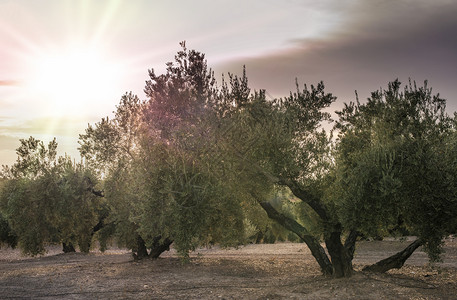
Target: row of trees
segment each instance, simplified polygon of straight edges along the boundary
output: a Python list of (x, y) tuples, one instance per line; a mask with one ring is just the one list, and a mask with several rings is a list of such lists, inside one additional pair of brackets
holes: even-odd
[(271, 226), (272, 221), (294, 234), (308, 246), (324, 274), (338, 277), (351, 276), (356, 239), (361, 236), (383, 236), (407, 232), (418, 237), (406, 249), (368, 268), (373, 271), (382, 271), (401, 266), (417, 247), (424, 246), (432, 260), (439, 259), (443, 237), (457, 229), (457, 198), (457, 144), (456, 121), (445, 114), (445, 102), (425, 85), (420, 87), (410, 84), (402, 89), (398, 81), (391, 82), (386, 90), (375, 91), (367, 101), (345, 104), (331, 133), (322, 128), (323, 122), (332, 122), (326, 110), (337, 98), (325, 91), (323, 83), (301, 89), (282, 99), (266, 100), (265, 91), (250, 91), (244, 69), (241, 77), (231, 74), (219, 86), (202, 53), (187, 49), (183, 43), (173, 62), (168, 63), (166, 74), (158, 75), (151, 69), (145, 89), (147, 98), (144, 102), (131, 93), (125, 94), (116, 108), (114, 117), (89, 126), (79, 140), (83, 164), (77, 164), (66, 158), (56, 158), (55, 141), (47, 147), (35, 139), (21, 140), (17, 163), (3, 171), (0, 203), (2, 240), (11, 244), (17, 243), (26, 253), (35, 254), (42, 252), (46, 243), (63, 243), (68, 247), (76, 244), (85, 252), (96, 237), (105, 248), (107, 239), (115, 239), (119, 245), (132, 249), (135, 258), (157, 257), (172, 244), (185, 259), (196, 246), (216, 244), (230, 246), (246, 243), (253, 234)]

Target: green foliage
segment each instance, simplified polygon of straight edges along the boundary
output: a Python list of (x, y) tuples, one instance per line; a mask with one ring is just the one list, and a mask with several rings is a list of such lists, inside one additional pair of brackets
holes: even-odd
[(17, 244), (17, 236), (12, 230), (9, 224), (7, 219), (4, 217), (2, 213), (0, 213), (0, 247), (5, 244), (13, 248), (15, 248)]
[(57, 144), (55, 140), (46, 148), (42, 142), (31, 137), (27, 140), (21, 140), (21, 145), (18, 149), (18, 160), (11, 168), (7, 168), (4, 174), (5, 182), (0, 195), (0, 210), (10, 229), (17, 237), (18, 244), (24, 253), (33, 255), (42, 254), (47, 244), (62, 243), (71, 243), (78, 244), (81, 251), (88, 252), (92, 236), (92, 229), (97, 221), (98, 198), (91, 191), (95, 179), (91, 173), (80, 164), (74, 164), (69, 157), (56, 157)]
[[(233, 102), (229, 109), (222, 113), (220, 124), (222, 138), (218, 141), (224, 162), (228, 161), (226, 172), (236, 174), (233, 179), (244, 194), (250, 195), (254, 193), (258, 199), (268, 199), (270, 194), (278, 187), (295, 187), (304, 188), (315, 197), (319, 197), (326, 180), (329, 165), (331, 161), (329, 136), (319, 128), (321, 122), (330, 116), (321, 110), (329, 106), (335, 99), (332, 95), (324, 92), (324, 85), (320, 82), (317, 86), (305, 87), (302, 91), (297, 88), (297, 92), (284, 99), (269, 101), (265, 100), (265, 91), (256, 92), (240, 103)], [(300, 214), (317, 217), (307, 210), (313, 210), (307, 205), (302, 205)], [(244, 86), (240, 82), (247, 82), (246, 78), (231, 79), (231, 86)], [(226, 88), (225, 97), (230, 99), (230, 89)], [(226, 102), (221, 102), (221, 108), (226, 107)], [(294, 217), (300, 219), (296, 213)], [(284, 205), (288, 202), (283, 200)]]
[(423, 240), (431, 259), (437, 259), (441, 250), (441, 240), (449, 231), (449, 224), (453, 222), (457, 209), (455, 196), (457, 187), (454, 179), (456, 175), (454, 145), (450, 142), (455, 134), (450, 118), (445, 115), (445, 101), (432, 94), (426, 83), (423, 87), (409, 85), (401, 92), (398, 80), (390, 83), (387, 90), (374, 92), (365, 104), (351, 103), (340, 112), (340, 120), (336, 127), (340, 129), (339, 142), (335, 155), (336, 159), (335, 183), (329, 193), (335, 206), (336, 212), (347, 228), (356, 228), (367, 235), (381, 236), (400, 226), (404, 226)]
[[(212, 71), (208, 70), (203, 54), (186, 48), (183, 42), (174, 62), (168, 63), (165, 75), (157, 75), (150, 69), (145, 89), (148, 100), (143, 103), (131, 94), (124, 95), (113, 119), (104, 119), (93, 127), (89, 126), (85, 134), (80, 136), (81, 152), (90, 165), (103, 169), (106, 196), (110, 205), (109, 222), (115, 224), (119, 244), (135, 249), (138, 235), (151, 247), (156, 244), (157, 238), (174, 240), (175, 247), (184, 256), (198, 245), (218, 243), (226, 246), (246, 241), (245, 225), (255, 226), (259, 232), (275, 231), (274, 236), (286, 239), (287, 235), (265, 218), (265, 212), (260, 212), (252, 193), (268, 199), (277, 185), (286, 185), (281, 179), (293, 180), (309, 187), (317, 194), (326, 172), (322, 162), (327, 161), (328, 149), (328, 138), (325, 132), (317, 130), (321, 121), (328, 118), (328, 114), (321, 111), (336, 99), (330, 94), (325, 93), (323, 83), (300, 90), (281, 101), (267, 101), (263, 91), (251, 93), (244, 69), (242, 78), (229, 73), (229, 82), (223, 81), (221, 89), (217, 89)], [(286, 200), (278, 204), (278, 208), (293, 217), (302, 212), (313, 220), (307, 224), (317, 227), (316, 217), (305, 205), (299, 206)]]
[(119, 243), (133, 250), (137, 247), (138, 236), (145, 241), (147, 247), (152, 249), (158, 240), (172, 240), (176, 249), (184, 257), (198, 245), (212, 243), (231, 245), (239, 243), (243, 236), (243, 212), (227, 184), (221, 177), (215, 176), (221, 169), (217, 160), (211, 158), (214, 152), (208, 148), (214, 138), (212, 127), (213, 114), (210, 109), (216, 97), (212, 72), (207, 70), (204, 55), (193, 50), (189, 51), (182, 42), (182, 50), (178, 52), (173, 63), (168, 63), (166, 74), (157, 76), (152, 69), (149, 73), (150, 79), (146, 84), (147, 101), (141, 103), (135, 95), (127, 94), (122, 98), (112, 120), (104, 119), (93, 127), (89, 126), (84, 135), (80, 135), (81, 153), (89, 163), (104, 170), (104, 191), (110, 207), (110, 215), (106, 221), (115, 225), (115, 235)]
[[(113, 117), (89, 126), (79, 140), (84, 165), (72, 163), (69, 158), (56, 158), (56, 140), (47, 145), (36, 139), (21, 140), (16, 164), (4, 170), (0, 199), (0, 239), (12, 245), (16, 242), (26, 252), (32, 254), (42, 253), (47, 243), (77, 243), (82, 251), (88, 251), (95, 227), (102, 249), (113, 236), (120, 245), (138, 252), (145, 247), (153, 251), (158, 244), (171, 242), (184, 259), (196, 246), (216, 244), (229, 246), (254, 240), (268, 242), (299, 238), (309, 245), (325, 273), (345, 276), (351, 272), (351, 245), (343, 245), (341, 237), (347, 235), (355, 241), (356, 232), (375, 237), (407, 231), (418, 236), (432, 259), (439, 259), (442, 237), (457, 230), (457, 192), (457, 117), (450, 119), (445, 112), (445, 101), (431, 92), (426, 83), (421, 88), (411, 83), (401, 91), (399, 80), (389, 83), (387, 90), (375, 91), (367, 101), (345, 104), (335, 125), (338, 138), (322, 129), (323, 122), (331, 122), (327, 109), (337, 98), (326, 92), (323, 82), (302, 88), (282, 99), (267, 100), (265, 90), (250, 91), (245, 69), (240, 77), (229, 73), (219, 88), (203, 54), (194, 50), (187, 50), (184, 41), (173, 62), (168, 62), (165, 74), (157, 75), (151, 68), (145, 88), (147, 98), (144, 102), (130, 92), (123, 95)], [(103, 184), (105, 199), (96, 198), (94, 187), (100, 179)], [(322, 238), (326, 243), (331, 262), (320, 245)], [(280, 224), (298, 236), (290, 235)]]

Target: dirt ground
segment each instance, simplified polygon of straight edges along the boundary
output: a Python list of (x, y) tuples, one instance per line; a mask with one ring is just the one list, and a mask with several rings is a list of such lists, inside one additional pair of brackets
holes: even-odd
[(283, 243), (271, 245), (249, 245), (234, 249), (225, 250), (217, 248), (199, 250), (192, 254), (191, 262), (183, 265), (174, 251), (167, 252), (159, 260), (135, 262), (127, 251), (117, 249), (102, 253), (95, 251), (89, 254), (74, 253), (70, 254), (58, 254), (60, 249), (51, 247), (46, 256), (35, 258), (25, 258), (20, 256), (17, 250), (0, 249), (0, 299), (7, 299), (271, 299), (457, 299), (457, 240), (446, 240), (446, 252), (443, 263), (430, 265), (425, 254), (421, 251), (417, 251), (402, 269), (383, 274), (366, 273), (360, 271), (363, 266), (377, 261), (405, 247), (409, 241), (375, 241), (358, 243), (354, 263), (356, 273), (351, 278), (337, 279), (326, 278), (321, 275), (317, 265), (304, 244)]

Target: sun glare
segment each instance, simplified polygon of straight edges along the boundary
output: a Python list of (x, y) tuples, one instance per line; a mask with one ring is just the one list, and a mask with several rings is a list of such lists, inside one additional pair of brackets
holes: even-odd
[(47, 110), (50, 115), (61, 116), (71, 116), (87, 114), (88, 111), (94, 111), (105, 99), (111, 95), (110, 91), (116, 86), (120, 71), (118, 67), (115, 63), (111, 62), (98, 51), (90, 47), (72, 47), (67, 49), (63, 49), (59, 51), (50, 51), (33, 57), (31, 64), (32, 68), (31, 77), (28, 84), (30, 88), (43, 105), (42, 108)]

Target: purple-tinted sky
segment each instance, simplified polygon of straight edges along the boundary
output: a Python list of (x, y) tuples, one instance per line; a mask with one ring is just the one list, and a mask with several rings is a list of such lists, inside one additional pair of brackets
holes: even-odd
[(434, 90), (447, 99), (449, 114), (457, 110), (457, 2), (441, 0), (430, 1), (422, 0), (320, 0), (247, 1), (243, 0), (214, 1), (120, 1), (0, 0), (0, 164), (11, 164), (14, 160), (19, 138), (26, 138), (31, 135), (47, 141), (56, 135), (60, 150), (77, 157), (77, 137), (88, 124), (110, 114), (124, 92), (131, 91), (144, 98), (142, 91), (149, 67), (162, 72), (166, 62), (172, 60), (181, 40), (187, 40), (187, 47), (205, 52), (209, 64), (218, 74), (229, 72), (240, 73), (245, 64), (251, 86), (256, 89), (265, 88), (272, 97), (284, 96), (295, 89), (295, 77), (302, 84), (313, 84), (323, 79), (328, 90), (339, 98), (332, 109), (337, 110), (344, 101), (354, 100), (354, 89), (358, 91), (361, 100), (367, 98), (370, 92), (387, 85), (388, 81), (398, 78), (405, 83), (410, 78), (421, 84), (426, 78)]

